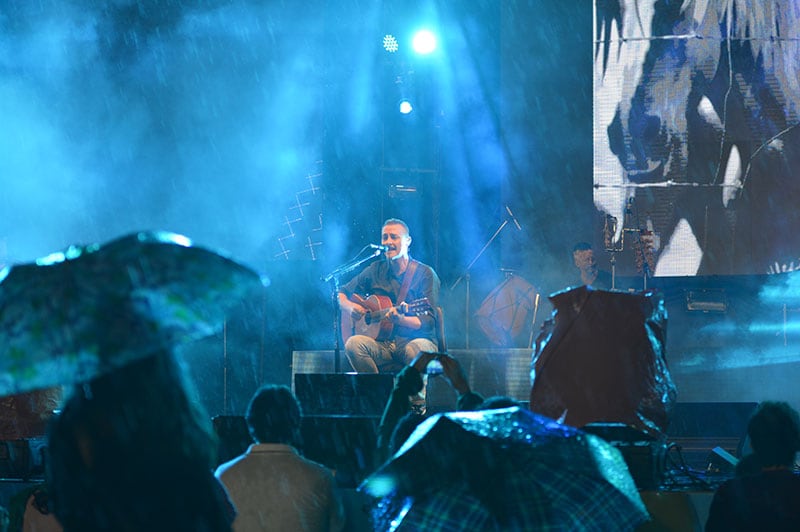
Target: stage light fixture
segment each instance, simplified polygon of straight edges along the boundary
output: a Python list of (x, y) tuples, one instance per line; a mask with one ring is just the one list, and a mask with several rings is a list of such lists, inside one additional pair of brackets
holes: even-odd
[(410, 101), (406, 99), (404, 99), (400, 101), (399, 106), (399, 110), (401, 114), (408, 114), (412, 112), (413, 111), (413, 107)]
[(386, 34), (383, 39), (383, 47), (387, 52), (392, 53), (397, 52), (399, 48), (398, 40), (391, 34)]
[(412, 40), (412, 45), (415, 52), (422, 55), (426, 55), (431, 53), (436, 49), (437, 43), (436, 36), (430, 30), (424, 29), (416, 32)]

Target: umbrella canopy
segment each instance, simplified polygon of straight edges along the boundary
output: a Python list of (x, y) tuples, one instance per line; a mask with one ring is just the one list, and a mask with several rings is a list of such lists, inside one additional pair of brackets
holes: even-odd
[(75, 246), (28, 264), (15, 265), (0, 272), (0, 396), (86, 381), (156, 352), (170, 350), (179, 343), (213, 334), (223, 323), (226, 311), (247, 295), (264, 286), (263, 280), (254, 271), (214, 252), (192, 245), (188, 238), (167, 232), (144, 232), (126, 236), (103, 245)]
[(375, 511), (376, 529), (397, 531), (416, 530), (436, 531), (473, 530), (631, 530), (648, 519), (648, 515), (620, 452), (599, 438), (518, 407), (505, 409), (441, 414), (424, 421), (393, 458), (367, 479), (359, 489), (379, 499)]

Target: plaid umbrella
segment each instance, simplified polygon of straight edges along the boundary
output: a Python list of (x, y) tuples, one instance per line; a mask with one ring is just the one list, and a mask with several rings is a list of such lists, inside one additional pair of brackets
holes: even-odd
[(520, 408), (516, 408), (441, 414), (425, 420), (393, 458), (367, 479), (360, 488), (377, 499), (374, 514), (376, 529), (397, 531), (524, 530), (631, 530), (649, 518), (620, 452), (599, 438)]
[(74, 246), (30, 264), (15, 265), (0, 272), (0, 396), (85, 381), (156, 352), (170, 349), (180, 343), (212, 334), (221, 327), (226, 311), (246, 295), (263, 287), (263, 281), (255, 272), (221, 255), (192, 245), (187, 237), (165, 232), (147, 232), (129, 235), (102, 245)]

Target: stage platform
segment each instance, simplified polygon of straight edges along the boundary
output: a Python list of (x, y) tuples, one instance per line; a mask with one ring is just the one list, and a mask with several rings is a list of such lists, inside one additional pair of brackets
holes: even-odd
[[(474, 391), (486, 397), (497, 395), (509, 396), (523, 403), (528, 403), (530, 392), (530, 383), (529, 372), (532, 353), (532, 349), (498, 348), (469, 350), (463, 349), (452, 349), (447, 352), (460, 362), (470, 384)], [(292, 365), (292, 384), (294, 387), (294, 374), (313, 373), (334, 373), (334, 350), (318, 350), (316, 351), (294, 351)], [(429, 412), (437, 412), (454, 410), (456, 402), (456, 395), (449, 385), (439, 376), (430, 376), (428, 384), (427, 400)], [(350, 371), (349, 365), (342, 352), (341, 371)]]

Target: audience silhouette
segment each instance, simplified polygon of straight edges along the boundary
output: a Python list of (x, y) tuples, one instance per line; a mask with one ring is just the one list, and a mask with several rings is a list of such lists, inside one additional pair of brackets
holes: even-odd
[(54, 416), (49, 427), (49, 454), (47, 478), (56, 517), (66, 532), (96, 530), (115, 531), (214, 532), (230, 530), (235, 512), (222, 487), (212, 474), (216, 445), (210, 427), (210, 419), (189, 397), (181, 369), (171, 353), (164, 351), (74, 387), (59, 414)]
[(800, 418), (795, 410), (785, 402), (766, 401), (760, 404), (748, 423), (747, 431), (753, 451), (752, 455), (744, 458), (735, 478), (724, 483), (714, 495), (705, 528), (707, 532), (724, 531), (749, 531), (760, 530), (779, 531), (800, 530), (800, 476), (793, 470), (795, 455), (800, 449)]
[(300, 445), (301, 411), (297, 400), (287, 386), (268, 385), (259, 389), (250, 401), (246, 415), (246, 420), (254, 443), (240, 456), (218, 467), (215, 474), (225, 486), (238, 512), (233, 529), (238, 532), (271, 531), (281, 532), (290, 530), (299, 532), (338, 531), (344, 528), (344, 510), (333, 476), (326, 467), (302, 457), (297, 450)]
[(519, 406), (519, 402), (508, 396), (493, 396), (487, 399), (472, 390), (462, 367), (457, 359), (445, 353), (421, 352), (412, 362), (398, 373), (393, 390), (384, 410), (378, 430), (378, 454), (381, 461), (385, 460), (395, 453), (426, 417), (413, 411), (409, 399), (423, 388), (423, 375), (431, 362), (436, 361), (440, 363), (442, 368), (442, 376), (450, 385), (457, 394), (456, 410), (462, 411), (469, 410), (503, 408)]

